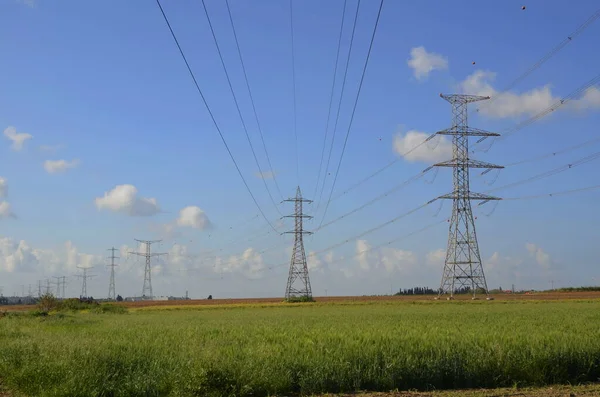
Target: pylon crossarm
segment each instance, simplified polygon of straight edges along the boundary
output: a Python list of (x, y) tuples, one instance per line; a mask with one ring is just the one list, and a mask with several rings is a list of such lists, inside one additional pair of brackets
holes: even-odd
[(458, 167), (478, 168), (499, 169), (503, 169), (504, 166), (497, 165), (477, 160), (469, 159), (465, 161), (460, 161), (456, 159), (446, 161), (437, 163), (432, 166), (435, 167), (453, 167), (451, 168)]
[(458, 126), (453, 127), (436, 132), (437, 135), (452, 135), (469, 136), (492, 137), (497, 137), (501, 135), (499, 133), (491, 132), (475, 128), (468, 127), (462, 128)]

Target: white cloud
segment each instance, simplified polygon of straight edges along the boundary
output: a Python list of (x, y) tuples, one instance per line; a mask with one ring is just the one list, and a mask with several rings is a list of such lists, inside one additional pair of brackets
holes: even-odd
[[(444, 136), (436, 136), (432, 140), (438, 140), (433, 148), (427, 144), (419, 145), (431, 135), (426, 133), (414, 130), (410, 130), (405, 134), (400, 133), (396, 134), (393, 140), (393, 149), (395, 153), (401, 156), (406, 160), (410, 162), (437, 162), (452, 159), (452, 146), (451, 141)], [(411, 150), (418, 147), (416, 150)]]
[(411, 48), (410, 53), (411, 57), (407, 62), (409, 67), (413, 69), (414, 76), (419, 80), (427, 78), (430, 73), (435, 70), (444, 70), (448, 68), (448, 61), (446, 57), (432, 52), (427, 52), (423, 46)]
[(276, 176), (276, 172), (272, 171), (265, 171), (263, 172), (257, 172), (256, 171), (255, 176), (262, 179), (272, 179)]
[(7, 196), (8, 192), (8, 186), (6, 178), (2, 177), (0, 177), (0, 198), (3, 198)]
[(44, 163), (44, 168), (47, 172), (51, 174), (64, 172), (68, 169), (74, 168), (79, 165), (79, 159), (75, 159), (69, 162), (65, 160), (46, 160)]
[(21, 151), (26, 141), (33, 138), (33, 136), (27, 133), (18, 133), (15, 127), (9, 125), (4, 131), (5, 137), (12, 141), (11, 149), (15, 151)]
[(535, 259), (537, 264), (545, 268), (549, 268), (551, 264), (551, 260), (550, 255), (545, 252), (542, 248), (532, 243), (526, 243), (525, 246), (531, 256)]
[(9, 237), (0, 237), (0, 272), (15, 273), (29, 273), (48, 274), (56, 272), (61, 272), (72, 273), (78, 271), (77, 266), (89, 266), (96, 265), (103, 260), (103, 256), (80, 253), (71, 241), (66, 241), (62, 249), (56, 250), (39, 249), (33, 248), (24, 240), (17, 241)]
[(324, 268), (324, 261), (323, 261), (318, 257), (314, 251), (312, 251), (308, 253), (307, 258), (307, 266), (309, 270), (309, 272), (323, 272)]
[(183, 227), (189, 227), (197, 229), (204, 230), (210, 227), (211, 223), (207, 215), (203, 210), (196, 206), (188, 206), (179, 211), (179, 216), (176, 221), (177, 225)]
[(133, 216), (151, 216), (160, 212), (160, 208), (155, 198), (150, 198), (138, 197), (138, 189), (134, 186), (127, 183), (122, 185), (118, 185), (110, 191), (105, 193), (103, 197), (99, 197), (95, 199), (95, 205), (100, 210), (106, 209), (111, 211), (124, 213)]
[(369, 258), (368, 254), (371, 247), (366, 240), (356, 240), (356, 256), (359, 266), (363, 270), (369, 270), (370, 268)]
[(262, 276), (264, 271), (267, 267), (264, 262), (263, 256), (253, 248), (248, 248), (240, 255), (232, 255), (228, 257), (221, 258), (221, 257), (216, 258), (214, 264), (214, 273), (241, 273), (247, 277), (251, 277), (253, 278)]
[[(486, 116), (494, 118), (515, 118), (523, 116), (533, 116), (545, 110), (558, 102), (561, 98), (553, 95), (550, 85), (546, 85), (542, 87), (534, 88), (528, 91), (520, 93), (511, 92), (511, 91), (500, 93), (492, 86), (492, 82), (496, 79), (496, 73), (481, 70), (477, 70), (458, 85), (465, 94), (488, 96), (493, 97), (493, 102), (489, 106), (483, 105), (479, 108), (479, 112)], [(600, 91), (595, 87), (590, 87), (580, 99), (573, 99), (566, 103), (561, 109), (568, 110), (577, 110), (600, 109)]]
[(12, 212), (12, 208), (10, 204), (8, 202), (4, 201), (0, 201), (0, 219), (5, 218), (16, 218), (16, 215)]
[[(446, 255), (446, 250), (444, 249), (437, 249), (437, 250), (429, 252), (426, 255), (426, 263), (429, 265), (438, 267), (444, 264)], [(442, 268), (441, 266), (440, 269)]]

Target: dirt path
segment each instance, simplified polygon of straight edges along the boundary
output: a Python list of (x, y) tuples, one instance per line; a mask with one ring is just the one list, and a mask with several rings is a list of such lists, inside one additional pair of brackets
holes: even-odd
[(600, 384), (595, 385), (577, 386), (556, 386), (544, 388), (536, 388), (518, 389), (514, 388), (483, 390), (468, 390), (448, 391), (426, 392), (401, 392), (379, 393), (348, 394), (336, 395), (327, 394), (320, 397), (583, 397), (600, 396)]

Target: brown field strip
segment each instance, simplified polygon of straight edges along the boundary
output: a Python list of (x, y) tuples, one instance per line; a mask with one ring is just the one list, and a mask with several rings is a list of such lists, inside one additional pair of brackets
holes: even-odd
[[(132, 308), (154, 307), (167, 306), (206, 306), (255, 304), (273, 304), (283, 302), (283, 298), (245, 298), (243, 299), (202, 299), (180, 300), (148, 301), (126, 302), (119, 302), (116, 304)], [(527, 294), (496, 294), (492, 295), (495, 301), (523, 301), (556, 300), (577, 300), (600, 299), (600, 291), (584, 292), (543, 292)], [(433, 295), (406, 295), (402, 296), (341, 296), (315, 297), (315, 301), (324, 303), (331, 302), (365, 302), (422, 301), (433, 300)], [(6, 306), (0, 306), (0, 311), (14, 311), (29, 310), (35, 307), (31, 305), (8, 305)], [(455, 300), (470, 300), (470, 296), (457, 296)]]

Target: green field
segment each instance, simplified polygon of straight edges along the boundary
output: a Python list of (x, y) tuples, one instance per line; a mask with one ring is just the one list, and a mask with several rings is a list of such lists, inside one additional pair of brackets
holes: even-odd
[(594, 382), (600, 379), (600, 301), (516, 302), (367, 302), (348, 304), (317, 304), (275, 305), (268, 307), (190, 307), (179, 310), (137, 310), (125, 314), (85, 313), (56, 314), (45, 317), (18, 315), (0, 317), (0, 384), (14, 393), (39, 396), (223, 396), (259, 396), (348, 392), (358, 390), (382, 391), (416, 389), (422, 390), (468, 388), (487, 388)]

